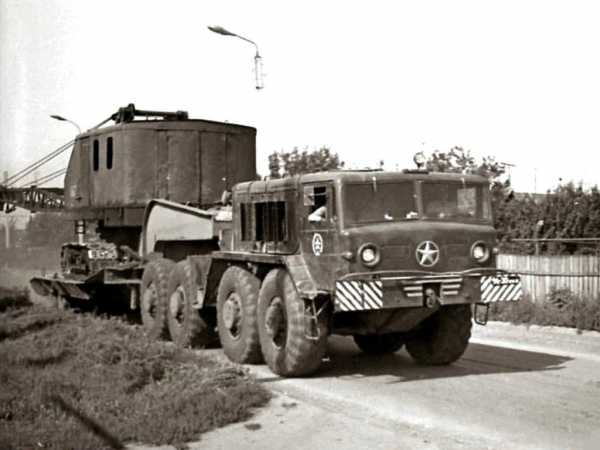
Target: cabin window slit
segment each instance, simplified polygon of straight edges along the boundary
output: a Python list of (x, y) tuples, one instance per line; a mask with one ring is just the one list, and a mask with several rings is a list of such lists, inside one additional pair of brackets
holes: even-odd
[(99, 142), (96, 138), (93, 142), (93, 171), (98, 171), (99, 169)]
[(113, 165), (113, 137), (109, 137), (108, 136), (106, 146), (107, 144), (106, 151), (106, 166), (108, 170), (112, 169)]

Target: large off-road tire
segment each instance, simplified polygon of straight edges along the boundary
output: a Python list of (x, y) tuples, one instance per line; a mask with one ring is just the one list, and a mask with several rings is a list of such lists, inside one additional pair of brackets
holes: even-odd
[(317, 324), (318, 330), (313, 329), (308, 322), (305, 311), (306, 306), (304, 299), (300, 297), (290, 276), (285, 269), (272, 269), (264, 280), (259, 294), (258, 315), (260, 342), (263, 355), (268, 366), (276, 374), (288, 377), (303, 376), (311, 374), (319, 368), (326, 350), (327, 340), (327, 329), (324, 311)]
[(216, 337), (215, 329), (205, 322), (201, 316), (200, 311), (193, 306), (197, 298), (196, 272), (192, 262), (186, 259), (177, 263), (171, 272), (168, 284), (167, 321), (169, 333), (175, 345), (181, 348), (194, 347), (203, 348), (213, 343)]
[(168, 338), (168, 332), (166, 319), (166, 315), (169, 275), (175, 263), (169, 259), (159, 258), (153, 260), (146, 265), (143, 272), (141, 283), (141, 289), (140, 306), (142, 322), (144, 328), (150, 337), (154, 339), (164, 339)]
[(447, 365), (459, 359), (467, 348), (471, 334), (472, 322), (471, 305), (450, 305), (442, 307), (434, 314), (421, 323), (415, 333), (406, 343), (406, 349), (415, 361), (421, 364), (430, 365)]
[(239, 363), (258, 364), (263, 362), (259, 341), (256, 312), (257, 308), (258, 293), (260, 288), (260, 280), (250, 272), (237, 266), (232, 266), (226, 270), (221, 279), (217, 295), (217, 325), (219, 337), (224, 352), (230, 360)]
[(401, 349), (405, 341), (404, 335), (401, 333), (386, 333), (388, 334), (374, 335), (354, 335), (353, 337), (356, 344), (364, 353), (374, 355), (382, 355), (396, 352)]

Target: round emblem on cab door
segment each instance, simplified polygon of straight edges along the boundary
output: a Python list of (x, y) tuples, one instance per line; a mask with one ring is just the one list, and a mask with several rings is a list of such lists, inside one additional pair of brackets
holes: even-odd
[(323, 251), (324, 245), (322, 236), (318, 233), (313, 234), (312, 243), (312, 247), (313, 253), (317, 256), (321, 255)]
[(421, 266), (426, 267), (432, 267), (437, 263), (439, 259), (439, 255), (440, 251), (437, 245), (432, 241), (422, 241), (417, 247), (416, 252), (416, 257), (417, 261)]

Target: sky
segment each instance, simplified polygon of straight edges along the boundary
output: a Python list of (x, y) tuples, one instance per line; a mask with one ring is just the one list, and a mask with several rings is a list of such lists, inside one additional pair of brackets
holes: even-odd
[[(373, 1), (226, 1), (0, 0), (0, 172), (12, 174), (73, 138), (76, 128), (48, 117), (56, 113), (77, 122), (84, 129), (92, 127), (126, 104), (134, 102), (139, 109), (188, 110), (191, 117), (247, 124), (257, 128), (257, 159), (259, 173), (267, 174), (267, 155), (275, 151), (329, 146), (350, 167), (376, 167), (381, 159), (387, 169), (411, 167), (413, 153), (464, 147), (479, 157), (490, 156), (513, 165), (510, 178), (516, 191), (542, 192), (566, 181), (582, 182), (587, 187), (598, 184), (597, 156), (600, 145), (600, 5), (593, 1)], [(265, 89), (254, 90), (254, 47), (239, 39), (210, 33), (206, 26), (217, 24), (257, 42), (263, 60)], [(39, 172), (39, 177), (68, 165), (67, 153)]]

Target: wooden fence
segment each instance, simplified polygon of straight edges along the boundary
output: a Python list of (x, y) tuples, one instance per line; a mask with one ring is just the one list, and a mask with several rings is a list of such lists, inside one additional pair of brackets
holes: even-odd
[(544, 301), (552, 288), (567, 288), (583, 297), (596, 298), (600, 296), (600, 257), (592, 255), (539, 256), (531, 255), (519, 255), (499, 254), (497, 260), (497, 266), (502, 269), (520, 274), (525, 294), (530, 294), (532, 301)]

